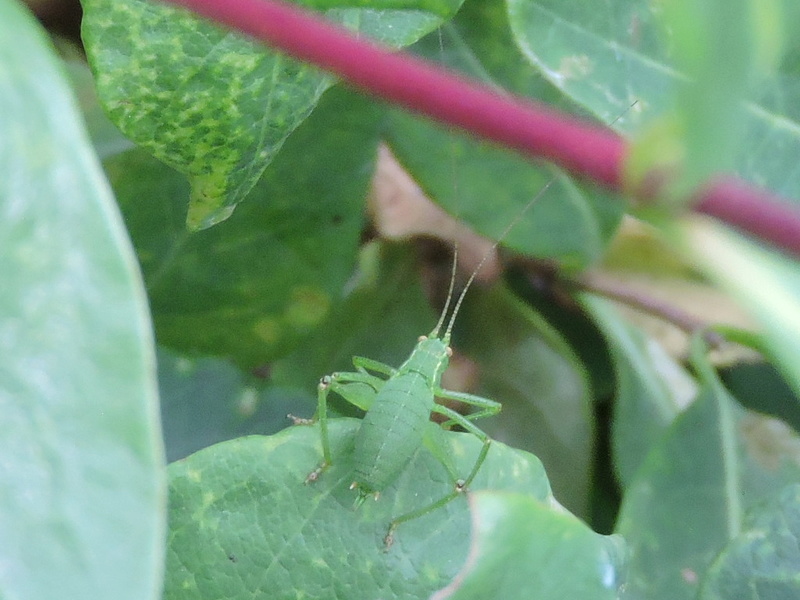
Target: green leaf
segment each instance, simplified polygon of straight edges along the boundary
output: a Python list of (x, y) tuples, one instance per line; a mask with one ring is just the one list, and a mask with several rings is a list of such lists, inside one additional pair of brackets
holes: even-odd
[(15, 0), (0, 0), (0, 217), (0, 356), (0, 410), (4, 424), (0, 430), (0, 565), (0, 597), (31, 600), (106, 598), (138, 600), (157, 598), (161, 588), (165, 502), (152, 337), (144, 292), (131, 247), (55, 54), (36, 23)]
[(769, 0), (756, 3), (750, 0), (676, 0), (664, 6), (663, 23), (669, 34), (669, 42), (673, 50), (673, 62), (686, 78), (678, 83), (676, 94), (678, 135), (684, 146), (684, 160), (680, 178), (671, 191), (684, 196), (716, 171), (728, 171), (732, 169), (746, 121), (743, 117), (742, 101), (748, 97), (755, 69), (755, 58), (759, 50), (754, 17), (759, 10), (756, 5), (779, 7)]
[[(353, 369), (352, 356), (362, 356), (398, 367), (408, 356), (415, 345), (419, 336), (430, 332), (436, 324), (436, 317), (423, 291), (416, 258), (406, 245), (374, 242), (364, 246), (352, 290), (342, 302), (333, 308), (327, 318), (317, 329), (314, 334), (292, 353), (272, 365), (271, 376), (276, 384), (300, 388), (316, 394), (316, 386), (322, 376), (339, 370), (348, 371)], [(315, 403), (308, 407), (311, 412), (317, 407)]]
[[(561, 173), (550, 169), (538, 169), (514, 153), (441, 128), (419, 118), (397, 111), (392, 111), (388, 140), (395, 155), (428, 195), (457, 218), (468, 223), (485, 236), (498, 239), (512, 222), (514, 226), (503, 240), (504, 245), (529, 255), (557, 259), (564, 269), (581, 269), (596, 261), (602, 255), (622, 216), (622, 205), (609, 196), (595, 190), (584, 190)], [(523, 214), (522, 209), (537, 195), (533, 205)]]
[[(329, 422), (334, 464), (312, 484), (302, 483), (322, 459), (318, 428), (297, 426), (271, 437), (247, 437), (217, 445), (170, 466), (170, 528), (165, 599), (192, 598), (323, 598), (369, 599), (423, 598), (450, 582), (466, 558), (469, 535), (469, 509), (462, 495), (439, 509), (397, 527), (394, 544), (385, 552), (383, 538), (392, 519), (450, 493), (454, 487), (445, 468), (426, 450), (419, 451), (395, 484), (386, 489), (376, 503), (369, 499), (358, 509), (352, 508), (356, 493), (348, 489), (353, 474), (352, 439), (360, 421), (338, 418)], [(540, 462), (533, 456), (495, 443), (471, 489), (503, 489), (527, 494), (542, 502), (552, 502), (549, 486)], [(482, 444), (471, 434), (448, 433), (444, 435), (459, 474), (470, 471)]]
[(675, 600), (695, 598), (704, 573), (721, 550), (742, 532), (744, 514), (747, 509), (800, 477), (800, 438), (780, 421), (742, 410), (717, 381), (707, 381), (697, 399), (677, 419), (650, 451), (629, 487), (623, 502), (617, 528), (632, 548), (628, 590), (633, 596)]
[(708, 277), (715, 280), (735, 297), (760, 324), (764, 333), (764, 341), (795, 393), (800, 395), (800, 363), (797, 359), (800, 354), (800, 264), (777, 252), (769, 250), (709, 220), (698, 218), (686, 223), (683, 230), (685, 239), (699, 267), (704, 270)]
[(288, 426), (287, 414), (303, 414), (307, 407), (317, 401), (312, 384), (307, 391), (273, 386), (269, 381), (246, 374), (228, 362), (220, 359), (187, 357), (162, 349), (158, 352), (159, 389), (161, 400), (161, 411), (167, 459), (172, 462), (213, 444), (245, 435), (274, 433)]
[(534, 69), (517, 48), (511, 35), (505, 0), (468, 0), (450, 23), (443, 25), (440, 31), (423, 38), (411, 48), (429, 60), (445, 65), (449, 70), (456, 70), (489, 86), (536, 98), (554, 106), (563, 103), (564, 95)]
[(172, 170), (139, 152), (116, 157), (106, 165), (139, 255), (145, 275), (159, 342), (181, 351), (231, 356), (238, 364), (251, 369), (293, 350), (327, 315), (352, 271), (363, 221), (363, 206), (377, 144), (377, 113), (364, 98), (339, 90), (329, 95), (308, 121), (291, 136), (282, 152), (234, 216), (219, 226), (198, 233), (187, 232), (183, 225), (185, 213), (185, 181)]
[(93, 77), (80, 49), (70, 49), (65, 53), (62, 49), (62, 54), (66, 54), (63, 63), (75, 94), (79, 103), (81, 112), (86, 123), (87, 130), (96, 152), (101, 160), (105, 160), (112, 156), (131, 149), (135, 146), (130, 140), (123, 136), (119, 130), (109, 119), (103, 111), (98, 100)]
[(471, 391), (503, 403), (502, 412), (480, 425), (492, 438), (536, 454), (544, 464), (556, 496), (562, 504), (578, 515), (588, 514), (588, 491), (590, 486), (594, 426), (588, 380), (582, 365), (561, 336), (539, 315), (504, 286), (498, 285), (489, 290), (472, 287), (454, 328), (454, 346), (477, 363), (480, 380), (476, 389)]
[[(611, 122), (638, 100), (637, 104), (612, 126), (625, 132), (649, 132), (636, 146), (634, 160), (646, 163), (637, 167), (651, 168), (653, 159), (669, 163), (680, 157), (682, 147), (673, 150), (677, 87), (685, 85), (689, 72), (680, 72), (670, 51), (670, 38), (663, 32), (662, 11), (656, 4), (642, 0), (630, 0), (594, 6), (589, 11), (582, 0), (508, 0), (509, 19), (516, 42), (526, 57), (545, 77), (586, 110), (605, 122)], [(727, 156), (730, 149), (720, 146), (729, 134), (720, 129), (740, 130), (747, 143), (735, 146), (734, 166), (738, 174), (758, 185), (767, 186), (789, 198), (800, 198), (800, 174), (794, 167), (794, 159), (800, 152), (800, 123), (796, 109), (800, 101), (796, 64), (788, 60), (770, 73), (769, 67), (776, 59), (777, 50), (764, 50), (764, 45), (780, 38), (769, 26), (770, 11), (778, 9), (771, 3), (752, 2), (749, 9), (740, 11), (736, 18), (751, 17), (746, 25), (758, 41), (753, 51), (757, 57), (763, 52), (772, 53), (771, 59), (755, 58), (761, 77), (749, 91), (748, 104), (732, 106), (726, 99), (717, 107), (715, 97), (728, 94), (734, 103), (741, 99), (741, 91), (723, 86), (708, 90), (702, 81), (692, 94), (705, 95), (703, 116), (718, 109), (720, 115), (700, 129), (713, 126), (715, 143), (709, 149), (702, 140), (691, 141), (703, 150), (702, 169), (709, 169), (717, 158), (711, 155)], [(725, 4), (725, 8), (710, 14), (716, 35), (726, 36), (725, 25), (729, 14), (738, 10)], [(745, 43), (740, 37), (723, 38), (720, 45)], [(720, 63), (710, 57), (704, 68), (717, 69)], [(695, 107), (688, 98), (683, 108), (690, 116)], [(796, 19), (787, 18), (784, 27), (788, 28)], [(699, 57), (699, 53), (689, 47), (686, 52)], [(791, 4), (787, 3), (785, 14), (789, 18)], [(737, 25), (736, 36), (745, 35)], [(698, 24), (690, 20), (686, 25), (692, 27)]]
[(800, 539), (800, 485), (794, 484), (787, 487), (775, 498), (753, 508), (747, 515), (744, 530), (723, 551), (711, 567), (703, 581), (701, 600), (720, 600), (734, 598), (745, 600), (778, 600), (800, 596), (800, 577), (797, 566), (800, 562), (798, 543)]
[(597, 324), (603, 331), (613, 358), (616, 386), (614, 408), (612, 445), (615, 469), (623, 488), (629, 485), (652, 445), (659, 440), (663, 433), (676, 417), (694, 399), (698, 387), (684, 369), (668, 356), (656, 340), (650, 339), (637, 329), (625, 322), (609, 301), (585, 293), (581, 297), (582, 304), (595, 318)]
[[(227, 218), (237, 204), (249, 193), (291, 132), (308, 116), (324, 92), (334, 81), (332, 77), (173, 7), (144, 0), (83, 0), (84, 15), (83, 32), (87, 53), (96, 76), (100, 99), (114, 122), (131, 139), (191, 179), (191, 198), (187, 221), (190, 228), (204, 228)], [(433, 29), (458, 9), (461, 0), (442, 0), (350, 2), (333, 0), (311, 3), (326, 10), (326, 16), (348, 28), (394, 46), (407, 45)]]
[(726, 387), (737, 400), (748, 409), (773, 416), (784, 421), (796, 431), (800, 431), (800, 401), (777, 369), (772, 363), (762, 362), (741, 362), (729, 366), (720, 371), (720, 375)]
[(597, 534), (574, 516), (542, 503), (531, 497), (515, 493), (481, 491), (470, 497), (474, 531), (469, 560), (462, 571), (450, 585), (431, 596), (431, 600), (482, 600), (488, 598), (502, 598), (506, 600), (539, 598), (572, 600), (578, 598), (588, 600), (617, 598), (624, 571), (625, 546), (620, 536), (604, 536)]

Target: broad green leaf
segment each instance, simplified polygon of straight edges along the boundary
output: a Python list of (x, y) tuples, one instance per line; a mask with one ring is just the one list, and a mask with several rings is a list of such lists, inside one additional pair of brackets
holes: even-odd
[(645, 117), (661, 114), (669, 108), (674, 81), (680, 77), (670, 66), (666, 49), (659, 36), (656, 8), (640, 0), (631, 0), (595, 6), (590, 10), (580, 0), (508, 0), (509, 23), (516, 43), (530, 62), (539, 69), (543, 76), (591, 113), (609, 123), (638, 100), (637, 104), (615, 125), (627, 132), (638, 131), (646, 122)]
[(454, 328), (454, 346), (477, 363), (479, 382), (476, 388), (470, 391), (503, 403), (503, 408), (499, 415), (479, 424), (492, 438), (536, 454), (544, 464), (556, 496), (561, 503), (578, 515), (586, 515), (591, 477), (594, 427), (588, 378), (580, 362), (556, 330), (504, 286), (498, 285), (489, 290), (472, 287)]
[[(513, 227), (503, 241), (504, 245), (524, 253), (544, 258), (555, 258), (565, 269), (580, 269), (596, 261), (602, 254), (622, 215), (622, 206), (612, 198), (595, 190), (584, 190), (561, 173), (551, 169), (537, 169), (512, 152), (451, 132), (405, 113), (393, 111), (387, 139), (395, 155), (429, 196), (457, 218), (468, 223), (485, 236), (496, 239), (513, 223)], [(522, 214), (523, 208), (535, 197), (533, 205)]]
[(308, 386), (308, 391), (282, 388), (272, 385), (266, 380), (244, 373), (234, 365), (222, 359), (187, 357), (162, 349), (158, 355), (159, 390), (161, 399), (161, 411), (167, 459), (172, 462), (213, 444), (245, 435), (275, 433), (290, 424), (286, 414), (301, 414), (316, 401), (313, 384)]
[[(312, 484), (303, 484), (306, 477), (321, 461), (318, 427), (297, 426), (271, 437), (252, 436), (213, 446), (170, 466), (170, 528), (165, 599), (247, 599), (264, 596), (278, 600), (301, 597), (323, 599), (423, 598), (450, 582), (466, 559), (470, 533), (469, 509), (462, 495), (439, 509), (398, 526), (393, 545), (385, 552), (383, 539), (391, 519), (449, 494), (454, 487), (445, 468), (426, 450), (420, 450), (395, 484), (384, 491), (377, 502), (369, 500), (356, 510), (353, 505), (356, 494), (348, 488), (352, 478), (352, 441), (360, 420), (338, 419), (330, 421), (334, 464)], [(542, 503), (553, 501), (541, 463), (533, 456), (495, 443), (471, 488), (509, 490), (529, 495)], [(445, 438), (459, 473), (470, 470), (482, 445), (473, 435), (448, 432)]]
[(451, 70), (456, 70), (488, 86), (535, 98), (553, 105), (559, 105), (566, 97), (539, 73), (522, 54), (514, 43), (508, 20), (505, 0), (467, 0), (452, 21), (442, 26), (441, 30), (425, 37), (412, 46), (411, 50), (431, 61), (439, 63)]
[(698, 397), (673, 423), (662, 438), (653, 446), (629, 486), (623, 502), (617, 528), (632, 548), (628, 592), (634, 597), (677, 600), (695, 598), (704, 573), (721, 550), (742, 532), (745, 511), (759, 501), (777, 492), (786, 485), (800, 480), (800, 440), (783, 422), (741, 409), (717, 381), (706, 381)]
[(358, 96), (338, 90), (329, 95), (313, 116), (291, 136), (282, 152), (232, 218), (212, 229), (194, 233), (184, 229), (186, 181), (171, 169), (137, 151), (114, 158), (107, 166), (143, 266), (159, 342), (180, 351), (232, 356), (237, 363), (250, 369), (290, 352), (325, 318), (352, 272), (363, 219), (363, 205), (377, 144), (376, 113), (370, 104)]
[[(651, 154), (646, 160), (670, 161), (676, 158), (666, 142), (673, 134), (656, 133), (674, 125), (675, 89), (686, 82), (688, 74), (679, 72), (669, 51), (670, 41), (663, 31), (661, 11), (655, 3), (635, 0), (592, 6), (590, 11), (581, 0), (508, 0), (509, 20), (517, 43), (526, 57), (539, 68), (544, 76), (581, 106), (608, 123), (638, 101), (625, 119), (614, 125), (628, 133), (654, 128), (635, 151)], [(800, 97), (797, 74), (786, 61), (778, 72), (764, 74), (740, 110), (742, 138), (748, 142), (736, 148), (735, 167), (738, 174), (759, 185), (767, 186), (791, 198), (800, 198), (800, 174), (794, 168), (794, 157), (800, 153), (800, 125), (795, 108)], [(750, 28), (763, 27), (757, 21), (773, 8), (771, 3), (752, 2)], [(725, 122), (736, 128), (731, 111), (726, 109)], [(720, 89), (709, 93), (709, 101), (718, 93), (736, 95), (729, 90)], [(735, 9), (727, 6), (720, 13), (712, 15), (712, 20)], [(729, 149), (716, 146), (711, 151), (725, 155)], [(770, 37), (757, 32), (759, 45)], [(788, 5), (783, 9), (787, 17), (791, 12)], [(714, 157), (706, 156), (704, 161), (707, 165)], [(686, 106), (687, 113), (695, 107)], [(724, 30), (724, 18), (719, 24)]]
[(759, 412), (773, 416), (784, 421), (794, 429), (800, 432), (800, 400), (774, 365), (766, 362), (739, 362), (721, 370), (720, 375), (726, 387), (737, 400), (747, 408)]
[(474, 494), (470, 502), (474, 529), (469, 562), (450, 585), (431, 596), (431, 600), (481, 600), (489, 598), (502, 598), (506, 600), (538, 598), (571, 600), (579, 598), (583, 600), (616, 599), (624, 578), (625, 546), (620, 536), (603, 536), (596, 533), (570, 513), (559, 511), (528, 496), (515, 493), (482, 491)]
[(624, 321), (609, 301), (585, 293), (581, 298), (583, 305), (590, 311), (605, 334), (613, 359), (616, 388), (614, 407), (612, 443), (615, 469), (623, 488), (629, 485), (652, 445), (656, 443), (680, 412), (692, 401), (697, 391), (696, 384), (680, 365), (670, 358), (658, 343)]
[[(291, 132), (307, 117), (334, 78), (174, 7), (145, 0), (83, 0), (84, 15), (83, 34), (89, 59), (96, 76), (100, 99), (114, 122), (131, 139), (191, 179), (191, 200), (186, 224), (195, 229), (210, 226), (228, 217), (237, 203), (245, 198)], [(441, 0), (352, 2), (333, 0), (309, 3), (325, 11), (327, 17), (355, 31), (393, 46), (407, 46), (456, 12), (462, 0)]]
[[(758, 10), (780, 10), (774, 0), (674, 0), (664, 5), (663, 24), (668, 33), (673, 63), (687, 79), (678, 82), (675, 93), (677, 134), (684, 147), (683, 166), (679, 180), (670, 191), (682, 198), (716, 171), (730, 171), (733, 167), (744, 126), (742, 101), (748, 97), (755, 69), (755, 60), (759, 50), (755, 20)], [(773, 43), (778, 38), (770, 31)]]
[(103, 111), (98, 102), (94, 80), (88, 66), (83, 58), (79, 56), (70, 55), (64, 59), (64, 65), (71, 82), (74, 92), (77, 97), (87, 130), (96, 152), (101, 160), (105, 160), (119, 153), (129, 150), (135, 146), (131, 141), (124, 137), (116, 126), (109, 119)]
[(744, 600), (780, 600), (800, 596), (800, 574), (798, 570), (800, 559), (800, 485), (794, 484), (787, 487), (775, 498), (755, 507), (746, 515), (743, 531), (728, 545), (710, 568), (703, 581), (701, 600), (720, 600), (734, 598)]
[(141, 281), (123, 225), (51, 46), (34, 21), (15, 0), (0, 0), (0, 213), (0, 410), (4, 424), (0, 428), (0, 598), (34, 600), (106, 598), (137, 600), (156, 599), (161, 588), (165, 502), (152, 335)]
[(696, 218), (686, 222), (683, 229), (686, 241), (696, 262), (712, 280), (716, 280), (740, 302), (760, 324), (764, 332), (764, 342), (771, 351), (780, 369), (796, 393), (800, 394), (800, 284), (800, 265), (795, 261), (775, 251), (771, 251), (707, 219)]
[[(322, 376), (337, 371), (349, 371), (353, 369), (352, 356), (362, 356), (397, 367), (407, 358), (417, 342), (418, 336), (428, 334), (436, 324), (436, 317), (422, 289), (417, 261), (408, 247), (396, 244), (374, 242), (366, 245), (362, 251), (353, 289), (341, 303), (333, 308), (327, 318), (304, 343), (288, 356), (272, 365), (271, 377), (276, 384), (305, 390), (316, 395), (316, 386)], [(317, 407), (315, 403), (308, 406), (309, 414)]]

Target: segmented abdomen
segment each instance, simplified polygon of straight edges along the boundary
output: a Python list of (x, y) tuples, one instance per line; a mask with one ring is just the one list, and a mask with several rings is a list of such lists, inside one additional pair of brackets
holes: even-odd
[(420, 446), (433, 403), (433, 394), (427, 381), (419, 373), (409, 372), (393, 377), (385, 383), (365, 417), (356, 436), (354, 457), (355, 467), (355, 482), (364, 494), (381, 491), (394, 481)]

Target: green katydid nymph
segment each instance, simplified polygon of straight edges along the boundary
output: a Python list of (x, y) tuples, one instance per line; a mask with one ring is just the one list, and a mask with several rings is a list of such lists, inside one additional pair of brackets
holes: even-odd
[[(366, 410), (366, 414), (356, 434), (353, 459), (355, 465), (351, 489), (357, 490), (356, 507), (370, 496), (375, 498), (398, 478), (422, 444), (432, 413), (442, 415), (445, 419), (441, 426), (446, 429), (456, 424), (476, 436), (483, 444), (474, 466), (464, 478), (456, 481), (452, 490), (435, 502), (394, 518), (391, 522), (384, 540), (386, 550), (391, 546), (398, 525), (426, 514), (443, 506), (465, 491), (478, 473), (488, 453), (491, 442), (490, 437), (472, 422), (477, 419), (498, 413), (502, 409), (499, 402), (472, 394), (447, 390), (441, 387), (441, 378), (448, 366), (452, 351), (449, 345), (453, 326), (467, 291), (491, 253), (524, 214), (551, 185), (551, 180), (532, 198), (509, 225), (472, 273), (456, 302), (447, 327), (442, 331), (452, 295), (455, 279), (455, 260), (446, 303), (438, 322), (429, 335), (420, 337), (407, 360), (398, 369), (365, 357), (353, 357), (355, 372), (338, 372), (322, 377), (318, 387), (318, 404), (316, 418), (320, 425), (323, 461), (307, 478), (307, 482), (316, 481), (332, 461), (328, 432), (327, 413), (328, 394), (333, 391), (346, 400)], [(475, 412), (464, 415), (434, 401), (435, 397), (459, 401), (478, 408)], [(355, 383), (363, 384), (372, 391), (367, 400), (360, 393), (358, 403), (349, 397), (347, 387)], [(295, 419), (299, 423), (309, 423), (314, 421)]]

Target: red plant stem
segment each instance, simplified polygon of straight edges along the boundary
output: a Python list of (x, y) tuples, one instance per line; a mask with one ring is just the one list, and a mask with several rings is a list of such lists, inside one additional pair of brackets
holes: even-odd
[[(549, 160), (575, 175), (586, 178), (615, 191), (624, 193), (622, 173), (627, 146), (624, 140), (614, 132), (557, 112), (530, 100), (500, 94), (415, 58), (392, 52), (371, 42), (356, 38), (351, 33), (291, 4), (274, 0), (163, 0), (181, 6), (219, 23), (227, 25), (292, 55), (336, 74), (352, 84), (384, 99), (517, 150), (533, 158)], [(788, 206), (789, 202), (732, 178), (717, 179), (696, 201), (695, 209), (747, 231), (796, 255), (800, 255), (800, 214)], [(650, 195), (653, 191), (642, 189), (641, 194)]]

